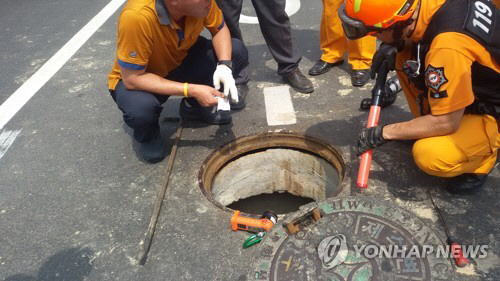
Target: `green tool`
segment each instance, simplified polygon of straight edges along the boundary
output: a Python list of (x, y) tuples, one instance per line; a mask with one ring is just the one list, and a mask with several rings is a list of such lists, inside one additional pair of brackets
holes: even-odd
[(266, 233), (267, 232), (259, 232), (259, 233), (252, 235), (244, 241), (243, 246), (243, 248), (247, 248), (252, 246), (260, 242), (262, 242), (261, 241), (263, 237)]

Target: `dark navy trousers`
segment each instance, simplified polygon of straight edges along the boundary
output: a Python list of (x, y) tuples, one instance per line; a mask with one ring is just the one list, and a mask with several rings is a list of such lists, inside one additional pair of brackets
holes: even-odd
[[(285, 75), (297, 68), (302, 56), (294, 44), (291, 32), (291, 27), (289, 18), (285, 11), (286, 0), (252, 0), (252, 4), (254, 8), (257, 16), (262, 34), (271, 53), (278, 65), (277, 75)], [(239, 21), (242, 8), (243, 0), (215, 0), (222, 11), (224, 15), (225, 22), (230, 31), (232, 37), (243, 41), (242, 33), (239, 27)]]
[[(123, 119), (126, 124), (134, 130), (133, 138), (139, 142), (144, 142), (150, 140), (159, 134), (159, 119), (162, 108), (162, 104), (167, 101), (169, 95), (159, 95), (137, 90), (127, 90), (121, 80), (114, 90), (110, 90), (111, 95), (119, 108), (123, 113)], [(217, 58), (213, 48), (212, 41), (200, 36), (195, 44), (192, 46), (182, 64), (168, 74), (166, 78), (173, 81), (207, 85), (213, 87), (213, 74), (217, 65)], [(247, 50), (241, 41), (233, 38), (232, 41), (232, 52), (233, 74), (237, 84), (246, 84), (249, 80), (248, 72), (242, 69), (247, 69), (248, 61), (248, 54)]]

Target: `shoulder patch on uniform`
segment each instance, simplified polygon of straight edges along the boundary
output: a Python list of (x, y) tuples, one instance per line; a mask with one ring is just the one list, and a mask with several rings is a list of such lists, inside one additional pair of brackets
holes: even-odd
[(443, 85), (448, 82), (448, 80), (445, 76), (444, 71), (444, 67), (433, 67), (430, 63), (425, 71), (425, 81), (428, 87), (432, 89), (437, 92), (441, 87)]
[(429, 96), (435, 99), (438, 99), (448, 97), (447, 92), (445, 89), (444, 91), (436, 92), (432, 92), (432, 90), (429, 94)]
[(129, 54), (130, 57), (132, 58), (136, 58), (137, 56), (137, 52), (135, 51), (131, 51)]

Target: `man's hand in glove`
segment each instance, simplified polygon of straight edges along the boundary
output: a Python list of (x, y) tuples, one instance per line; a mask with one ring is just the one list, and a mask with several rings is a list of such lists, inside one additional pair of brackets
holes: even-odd
[(363, 128), (361, 131), (358, 138), (357, 147), (357, 154), (358, 156), (369, 150), (380, 146), (384, 144), (390, 140), (383, 139), (383, 126), (375, 126), (377, 127)]
[(375, 79), (378, 72), (384, 60), (387, 61), (388, 67), (390, 71), (395, 70), (395, 65), (396, 55), (398, 51), (397, 47), (389, 44), (382, 43), (379, 48), (374, 55), (370, 72), (370, 75), (371, 79)]
[(232, 73), (232, 71), (227, 65), (221, 64), (216, 67), (213, 77), (213, 81), (215, 89), (219, 90), (221, 86), (221, 82), (224, 86), (224, 90), (223, 93), (225, 98), (230, 97), (234, 103), (238, 103), (238, 94), (234, 79)]

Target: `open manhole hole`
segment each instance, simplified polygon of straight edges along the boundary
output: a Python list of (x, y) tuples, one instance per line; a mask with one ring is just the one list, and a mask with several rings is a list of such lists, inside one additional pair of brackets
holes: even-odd
[(209, 156), (205, 161), (199, 173), (199, 183), (203, 193), (212, 203), (223, 209), (239, 210), (244, 213), (255, 215), (260, 215), (266, 210), (271, 210), (278, 214), (283, 214), (298, 210), (300, 206), (315, 201), (321, 201), (337, 195), (341, 192), (341, 184), (345, 174), (343, 160), (340, 153), (332, 146), (315, 138), (295, 133), (280, 132), (276, 133), (265, 133), (239, 138), (224, 145)]

